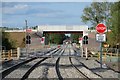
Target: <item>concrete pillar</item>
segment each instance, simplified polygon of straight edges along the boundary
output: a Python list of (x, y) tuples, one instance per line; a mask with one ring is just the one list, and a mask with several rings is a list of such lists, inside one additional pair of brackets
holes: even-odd
[(20, 47), (18, 47), (17, 50), (17, 59), (21, 58), (20, 57)]

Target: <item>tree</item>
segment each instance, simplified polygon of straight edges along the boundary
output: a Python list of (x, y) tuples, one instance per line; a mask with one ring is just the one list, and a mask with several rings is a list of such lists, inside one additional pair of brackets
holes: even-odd
[(62, 44), (64, 39), (65, 39), (65, 34), (57, 34), (51, 33), (49, 37), (51, 43), (60, 44)]
[(82, 34), (76, 33), (75, 34), (71, 34), (71, 36), (72, 42), (77, 43), (78, 43), (80, 37), (82, 37)]
[(47, 44), (51, 43), (49, 44), (62, 44), (64, 39), (65, 39), (65, 34), (52, 33), (45, 33), (44, 35), (46, 38), (45, 43)]
[(109, 22), (108, 18), (109, 20), (111, 16), (110, 13), (110, 8), (112, 4), (113, 3), (103, 2), (93, 2), (91, 5), (91, 6), (84, 8), (82, 17), (81, 17), (83, 22), (85, 23), (90, 22), (93, 26), (91, 27), (95, 27), (97, 24), (102, 22), (109, 23)]
[(111, 29), (112, 31), (108, 34), (109, 36), (108, 37), (108, 41), (107, 41), (111, 46), (112, 44), (112, 47), (116, 46), (117, 42), (118, 43), (120, 44), (120, 37), (119, 39), (120, 35), (120, 21), (119, 23), (120, 19), (120, 2), (116, 2), (112, 5), (111, 10), (111, 17), (112, 15), (111, 20), (112, 28)]
[(5, 46), (7, 50), (14, 48), (15, 48), (15, 43), (16, 45), (15, 41), (9, 39), (9, 33), (7, 33), (3, 31), (2, 32), (2, 46)]

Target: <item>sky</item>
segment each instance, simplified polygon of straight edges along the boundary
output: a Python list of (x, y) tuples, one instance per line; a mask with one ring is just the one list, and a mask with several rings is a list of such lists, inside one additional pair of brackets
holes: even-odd
[(91, 24), (87, 24), (83, 23), (81, 17), (83, 13), (83, 9), (88, 6), (90, 6), (91, 2), (3, 2), (1, 7), (2, 9), (2, 26), (10, 27), (14, 27), (25, 28), (25, 20), (29, 21), (28, 22), (28, 25), (29, 27), (39, 25), (88, 25), (88, 26)]

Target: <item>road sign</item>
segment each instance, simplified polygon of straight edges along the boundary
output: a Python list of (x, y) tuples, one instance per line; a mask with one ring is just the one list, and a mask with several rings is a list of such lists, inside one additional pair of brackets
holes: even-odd
[(41, 39), (41, 43), (44, 43), (45, 41), (45, 37), (42, 37)]
[(27, 29), (26, 32), (32, 32), (32, 29)]
[(96, 34), (96, 41), (101, 42), (105, 42), (106, 40), (106, 34)]
[(84, 38), (79, 38), (79, 42), (80, 41)]
[(103, 24), (101, 23), (96, 26), (96, 31), (99, 33), (104, 33), (106, 30), (106, 26)]
[(32, 36), (28, 35), (26, 37), (26, 44), (31, 44), (31, 37)]
[(88, 44), (88, 36), (84, 36), (83, 39), (83, 44)]

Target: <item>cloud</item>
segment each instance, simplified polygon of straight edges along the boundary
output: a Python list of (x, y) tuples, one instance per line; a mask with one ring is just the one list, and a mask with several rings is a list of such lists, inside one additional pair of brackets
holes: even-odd
[(17, 9), (24, 9), (29, 7), (29, 6), (25, 4), (26, 5), (19, 4), (17, 5), (15, 5), (14, 8)]
[(3, 9), (3, 14), (8, 15), (32, 15), (36, 14), (38, 16), (47, 16), (49, 13), (49, 15), (54, 14), (64, 13), (62, 12), (64, 11), (55, 9), (48, 7), (44, 7), (42, 6), (41, 8), (41, 5), (34, 5), (34, 6), (31, 4), (23, 3), (25, 4), (21, 3), (17, 4), (19, 3), (16, 4), (15, 2), (14, 7), (12, 3), (10, 6), (10, 3), (8, 7), (7, 4), (5, 8), (5, 6), (1, 9)]
[(23, 12), (29, 8), (29, 6), (25, 4), (18, 4), (16, 5), (12, 6), (14, 7), (4, 7), (2, 8), (3, 14), (12, 14), (16, 13)]

